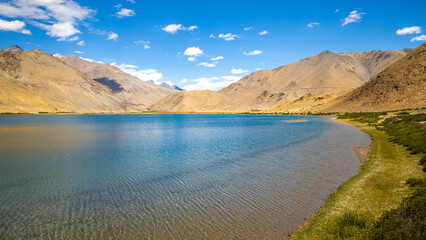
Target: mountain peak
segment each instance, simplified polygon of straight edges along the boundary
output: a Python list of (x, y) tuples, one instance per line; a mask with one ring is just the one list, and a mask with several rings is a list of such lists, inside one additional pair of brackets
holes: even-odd
[(9, 52), (20, 52), (24, 50), (17, 45), (13, 45), (13, 46), (6, 48), (0, 50), (0, 51)]
[(337, 54), (333, 52), (328, 50), (326, 50), (322, 52), (318, 55), (321, 56), (331, 55), (335, 55)]

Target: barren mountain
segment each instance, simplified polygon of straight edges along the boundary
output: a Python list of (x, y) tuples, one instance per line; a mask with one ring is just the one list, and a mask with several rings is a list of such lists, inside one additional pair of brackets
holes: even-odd
[[(204, 96), (202, 92), (193, 93), (189, 92), (179, 93), (179, 96), (172, 95), (150, 107), (152, 110), (171, 111), (178, 108), (182, 111), (199, 111), (199, 109), (204, 109), (204, 111), (243, 111), (264, 110), (299, 98), (308, 94), (313, 94), (317, 95), (337, 93), (358, 87), (387, 66), (393, 63), (405, 55), (405, 51), (376, 51), (364, 53), (357, 53), (337, 54), (329, 51), (325, 51), (317, 55), (306, 58), (292, 64), (284, 66), (271, 70), (263, 70), (255, 72), (247, 76), (225, 88), (216, 92), (210, 92)], [(200, 101), (211, 105), (190, 104), (186, 103), (199, 101), (203, 98), (210, 98), (210, 101), (204, 100)], [(185, 99), (185, 104), (178, 102)], [(217, 102), (216, 106), (211, 104)]]
[(24, 50), (17, 45), (13, 45), (13, 46), (6, 48), (0, 50), (0, 51), (9, 52), (19, 52)]
[(215, 111), (220, 103), (226, 101), (226, 97), (217, 92), (206, 90), (201, 90), (197, 91), (191, 91), (187, 92), (183, 91), (169, 96), (150, 106), (150, 108), (158, 111), (164, 109), (165, 111), (180, 112), (202, 112)]
[(35, 113), (42, 112), (119, 112), (123, 109), (120, 103), (112, 96), (110, 91), (102, 85), (95, 81), (87, 77), (76, 69), (50, 55), (45, 53), (40, 50), (34, 50), (30, 51), (16, 51), (12, 52), (0, 51), (0, 112), (12, 112), (16, 113), (23, 112)]
[(309, 95), (288, 103), (286, 103), (266, 111), (267, 112), (287, 112), (292, 113), (323, 112), (363, 112), (386, 111), (420, 108), (426, 107), (426, 43), (424, 43), (417, 48), (411, 51), (405, 56), (379, 73), (370, 80), (360, 87), (354, 90), (331, 95), (320, 95), (322, 96)]
[(417, 48), (408, 53), (407, 55), (382, 71), (362, 86), (352, 91), (321, 107), (316, 111), (331, 112), (388, 111), (395, 110), (419, 108), (426, 107), (426, 43), (423, 43)]
[(123, 72), (117, 67), (107, 64), (101, 64), (87, 61), (72, 55), (64, 57), (60, 57), (61, 60), (76, 68), (81, 72), (85, 74), (90, 78), (110, 89), (113, 95), (120, 100), (126, 111), (139, 111), (146, 110), (146, 107), (162, 99), (171, 94), (172, 94), (178, 91), (160, 86), (159, 86), (149, 82), (145, 82), (129, 74)]
[(309, 94), (300, 98), (280, 105), (271, 109), (263, 111), (266, 113), (289, 113), (294, 114), (300, 113), (305, 114), (309, 112), (314, 112), (312, 113), (318, 112), (317, 110), (322, 107), (325, 106), (337, 98), (345, 94), (350, 91), (344, 91), (344, 92), (322, 95), (315, 95)]

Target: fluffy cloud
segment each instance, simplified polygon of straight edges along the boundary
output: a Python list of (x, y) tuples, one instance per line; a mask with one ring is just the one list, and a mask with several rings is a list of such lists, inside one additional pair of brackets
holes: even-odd
[(407, 27), (400, 29), (399, 28), (396, 32), (397, 35), (402, 35), (417, 34), (421, 33), (421, 27), (417, 26), (413, 26), (411, 27)]
[(185, 78), (181, 80), (180, 83), (185, 83), (189, 80), (186, 78)]
[(176, 34), (179, 30), (188, 31), (192, 31), (199, 28), (197, 27), (199, 26), (193, 26), (185, 27), (181, 24), (172, 24), (162, 27), (162, 30), (168, 33), (172, 34)]
[(197, 60), (197, 58), (195, 57), (188, 57), (188, 61), (193, 62)]
[(141, 41), (136, 41), (133, 43), (138, 44), (143, 44), (144, 49), (148, 49), (151, 48), (150, 43), (150, 41), (146, 41), (140, 40)]
[(222, 34), (222, 33), (218, 35), (218, 38), (221, 38), (225, 40), (226, 41), (231, 41), (237, 39), (235, 38), (239, 38), (239, 36), (235, 34), (228, 33), (226, 34)]
[(0, 19), (0, 31), (11, 31), (29, 35), (31, 35), (31, 32), (25, 28), (26, 24), (24, 22), (17, 20), (12, 21), (8, 21)]
[(247, 27), (243, 29), (245, 30), (243, 31), (247, 31), (255, 29), (252, 27)]
[(250, 56), (248, 55), (259, 55), (263, 53), (261, 50), (255, 50), (251, 52), (243, 52), (242, 54)]
[(140, 79), (140, 80), (147, 81), (151, 80), (158, 84), (157, 81), (163, 78), (163, 74), (159, 72), (155, 69), (152, 69), (138, 70), (139, 67), (134, 65), (125, 64), (123, 63), (119, 65), (114, 62), (110, 64), (117, 67), (121, 70)]
[(64, 40), (73, 35), (74, 35), (81, 32), (80, 31), (76, 29), (72, 23), (68, 22), (64, 22), (62, 23), (58, 23), (51, 25), (44, 25), (46, 26), (47, 34), (52, 37), (57, 37), (61, 38), (58, 40)]
[(337, 13), (341, 10), (337, 9), (333, 12)]
[(265, 30), (258, 33), (258, 34), (262, 36), (263, 35), (269, 34), (267, 33), (269, 32)]
[(350, 12), (350, 13), (346, 18), (341, 20), (342, 22), (341, 26), (344, 26), (350, 23), (357, 22), (361, 22), (362, 16), (360, 16), (366, 13), (358, 12), (358, 10), (354, 10)]
[(104, 62), (95, 60), (93, 59), (81, 57), (78, 58), (91, 62), (99, 63), (100, 64), (104, 64)]
[(419, 35), (421, 36), (413, 37), (411, 40), (411, 42), (418, 41), (426, 41), (426, 35)]
[(221, 38), (225, 40), (226, 41), (230, 41), (234, 40), (240, 37), (236, 34), (230, 34), (232, 33), (222, 34), (222, 33), (217, 36), (213, 34), (210, 34), (209, 38)]
[[(233, 76), (224, 76), (220, 77), (212, 77), (208, 78), (208, 77), (199, 78), (191, 80), (194, 84), (189, 84), (182, 87), (183, 89), (188, 91), (193, 90), (218, 90), (227, 86), (239, 80), (240, 78), (241, 77)], [(188, 79), (184, 79), (180, 82), (184, 83), (188, 81)]]
[(213, 63), (203, 62), (196, 65), (207, 67), (216, 67), (217, 66), (216, 63)]
[(210, 61), (216, 61), (224, 59), (224, 57), (222, 56), (218, 56), (210, 59), (212, 60)]
[(249, 72), (249, 70), (245, 70), (241, 68), (239, 69), (234, 69), (234, 67), (231, 71), (232, 74), (240, 74), (244, 73)]
[(119, 36), (117, 36), (119, 35), (113, 32), (109, 32), (108, 35), (108, 36), (107, 40), (111, 40), (116, 41)]
[(320, 22), (311, 22), (313, 23), (308, 23), (307, 26), (308, 28), (312, 28), (320, 24), (318, 23)]
[(79, 4), (71, 0), (14, 0), (12, 1), (0, 3), (0, 15), (12, 18), (22, 18), (27, 20), (32, 24), (47, 31), (48, 36), (57, 37), (63, 40), (71, 36), (81, 32), (75, 28), (79, 21), (82, 21), (90, 17), (95, 11), (89, 8), (80, 6)]
[(85, 52), (79, 51), (75, 51), (75, 53), (82, 54), (86, 53)]
[(184, 51), (184, 55), (189, 56), (199, 56), (203, 55), (203, 51), (200, 48), (196, 47), (189, 47)]
[(135, 15), (136, 13), (135, 14), (134, 10), (125, 8), (121, 8), (116, 14), (116, 16), (121, 18), (126, 17), (130, 17)]
[(85, 43), (83, 39), (82, 41), (80, 41), (76, 44), (80, 46), (85, 46)]

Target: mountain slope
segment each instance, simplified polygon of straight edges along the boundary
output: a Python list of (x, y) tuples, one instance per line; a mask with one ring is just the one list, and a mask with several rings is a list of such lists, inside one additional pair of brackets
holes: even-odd
[(333, 112), (347, 112), (370, 111), (387, 111), (404, 109), (421, 108), (426, 107), (426, 43), (423, 43), (417, 48), (408, 53), (407, 55), (390, 66), (378, 74), (362, 86), (338, 98), (327, 105), (321, 107), (316, 111)]
[(24, 51), (10, 52), (0, 51), (0, 112), (27, 112), (31, 113), (44, 112), (119, 112), (123, 109), (120, 103), (111, 95), (110, 91), (100, 84), (88, 78), (76, 69), (50, 55), (45, 53), (40, 50), (33, 50), (31, 51)]
[(178, 91), (171, 89), (156, 85), (153, 83), (145, 82), (129, 74), (125, 73), (116, 67), (108, 64), (101, 64), (87, 61), (72, 55), (64, 57), (60, 57), (61, 60), (76, 68), (81, 72), (85, 74), (90, 78), (110, 89), (112, 95), (121, 101), (126, 111), (139, 111), (146, 110), (146, 107), (162, 99), (167, 96)]
[[(255, 72), (221, 90), (204, 96), (215, 100), (209, 102), (217, 102), (216, 105), (203, 106), (197, 105), (197, 109), (205, 109), (205, 111), (243, 111), (264, 110), (299, 98), (308, 94), (322, 95), (323, 94), (331, 94), (349, 90), (360, 86), (375, 74), (405, 55), (405, 51), (379, 51), (364, 53), (337, 54), (329, 51), (325, 51), (317, 55), (306, 58), (292, 64), (284, 66), (271, 70), (263, 70)], [(164, 100), (151, 106), (151, 110), (174, 111), (170, 107), (184, 111), (198, 111), (190, 107), (192, 105), (179, 106), (179, 101), (183, 99), (187, 101), (196, 101), (195, 96), (198, 100), (202, 98), (202, 93), (192, 94), (189, 92), (179, 93), (180, 98), (172, 95), (168, 97)], [(164, 105), (161, 103), (169, 103)]]

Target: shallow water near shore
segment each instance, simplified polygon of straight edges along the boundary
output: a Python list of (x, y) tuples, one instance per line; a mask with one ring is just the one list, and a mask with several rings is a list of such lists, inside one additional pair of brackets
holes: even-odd
[(25, 238), (88, 239), (271, 239), (285, 238), (291, 231), (296, 230), (322, 206), (329, 194), (345, 181), (358, 172), (360, 162), (352, 148), (356, 146), (368, 146), (371, 142), (367, 135), (348, 125), (334, 122), (325, 117), (301, 116), (199, 115), (76, 115), (26, 116), (0, 116), (0, 238), (9, 239)]

